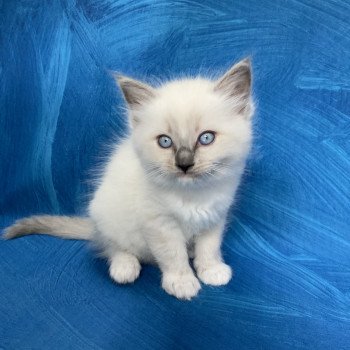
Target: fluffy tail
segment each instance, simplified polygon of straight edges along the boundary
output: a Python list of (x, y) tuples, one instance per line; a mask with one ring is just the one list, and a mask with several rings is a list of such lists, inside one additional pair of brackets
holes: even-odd
[(31, 234), (45, 234), (60, 237), (66, 239), (72, 239), (89, 240), (92, 236), (94, 229), (93, 223), (90, 219), (86, 218), (62, 216), (54, 216), (45, 215), (41, 216), (33, 216), (18, 220), (12, 225), (6, 228), (4, 238), (9, 239)]

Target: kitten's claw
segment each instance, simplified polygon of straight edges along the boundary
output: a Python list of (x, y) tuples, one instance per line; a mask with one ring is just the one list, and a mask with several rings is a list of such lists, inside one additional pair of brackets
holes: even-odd
[(131, 255), (129, 259), (117, 260), (112, 261), (109, 270), (110, 275), (112, 279), (121, 284), (131, 283), (135, 281), (139, 277), (141, 266), (137, 258), (132, 256)]
[(212, 265), (204, 267), (198, 266), (197, 269), (197, 274), (199, 278), (203, 283), (216, 286), (225, 285), (231, 280), (232, 275), (232, 271), (231, 267), (224, 263), (220, 262), (219, 262)]
[(170, 294), (180, 299), (190, 300), (193, 297), (197, 295), (201, 287), (199, 282), (197, 278), (191, 273), (184, 274), (172, 273), (164, 273), (162, 280), (162, 286), (165, 291)]

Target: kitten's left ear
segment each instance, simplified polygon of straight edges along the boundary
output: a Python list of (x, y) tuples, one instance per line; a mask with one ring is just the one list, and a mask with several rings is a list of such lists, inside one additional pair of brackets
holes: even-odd
[(238, 113), (251, 114), (252, 107), (251, 94), (251, 84), (252, 78), (251, 67), (251, 63), (249, 58), (245, 58), (247, 59), (242, 60), (229, 69), (223, 76), (219, 78), (215, 85), (214, 90), (219, 92), (225, 95), (229, 98), (233, 100), (235, 108)]
[(137, 80), (128, 77), (113, 73), (113, 76), (120, 88), (126, 101), (131, 109), (134, 109), (142, 105), (149, 100), (155, 96), (155, 90), (150, 86)]

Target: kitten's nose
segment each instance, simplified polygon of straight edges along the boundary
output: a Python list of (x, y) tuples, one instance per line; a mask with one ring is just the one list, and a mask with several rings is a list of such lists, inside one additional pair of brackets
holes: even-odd
[(176, 153), (175, 156), (175, 160), (176, 166), (180, 169), (185, 173), (194, 165), (194, 152), (190, 149), (186, 147), (180, 147)]
[(175, 165), (185, 173), (192, 167), (193, 167), (194, 164), (177, 164)]

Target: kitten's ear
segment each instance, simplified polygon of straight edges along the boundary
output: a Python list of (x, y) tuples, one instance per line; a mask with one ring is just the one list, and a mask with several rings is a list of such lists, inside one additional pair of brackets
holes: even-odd
[(229, 98), (232, 98), (237, 108), (239, 113), (244, 112), (251, 106), (251, 84), (252, 78), (251, 67), (251, 63), (249, 58), (245, 58), (236, 64), (227, 71), (223, 76), (219, 78), (215, 84), (215, 90), (225, 95)]
[(114, 73), (113, 76), (120, 88), (126, 101), (131, 109), (134, 109), (140, 106), (155, 96), (155, 90), (150, 86), (137, 80), (124, 76)]

